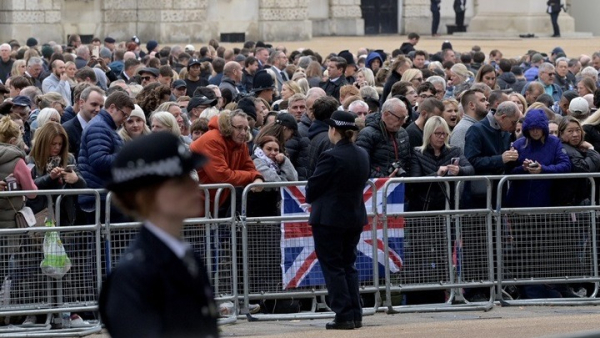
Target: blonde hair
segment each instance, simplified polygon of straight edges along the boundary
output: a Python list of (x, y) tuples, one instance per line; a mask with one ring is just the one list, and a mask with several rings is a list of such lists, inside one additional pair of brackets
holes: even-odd
[(401, 81), (405, 81), (409, 82), (411, 81), (420, 75), (421, 75), (422, 78), (422, 73), (421, 71), (417, 69), (412, 68), (407, 70), (402, 74)]
[(464, 80), (461, 83), (470, 78), (474, 78), (474, 74), (468, 70), (464, 64), (456, 64), (452, 66), (450, 70), (455, 74), (462, 78)]
[(62, 95), (57, 92), (48, 92), (48, 93), (41, 95), (36, 96), (35, 102), (37, 106), (41, 109), (48, 108), (53, 108), (50, 106), (56, 102), (61, 102), (64, 106), (68, 106), (67, 102), (65, 100), (62, 96)]
[(24, 74), (24, 72), (22, 72), (18, 69), (21, 65), (26, 66), (26, 64), (25, 60), (21, 59), (19, 60), (15, 60), (12, 66), (10, 74), (13, 78), (17, 76), (20, 76)]
[(366, 82), (367, 82), (368, 86), (375, 86), (375, 77), (373, 72), (371, 69), (363, 67), (364, 68), (360, 68), (355, 75), (355, 79), (356, 78), (358, 73), (362, 73), (364, 77)]
[(423, 153), (424, 153), (427, 148), (430, 144), (431, 137), (434, 133), (437, 128), (442, 127), (447, 134), (444, 141), (446, 147), (449, 147), (448, 140), (449, 140), (450, 130), (446, 122), (442, 117), (438, 116), (434, 116), (429, 118), (425, 124), (423, 132), (423, 145), (416, 148)]
[(8, 143), (13, 138), (19, 139), (20, 135), (20, 129), (18, 124), (12, 120), (12, 118), (8, 115), (0, 118), (0, 143)]
[(302, 89), (297, 82), (291, 81), (292, 80), (284, 82), (283, 86), (287, 86), (290, 90), (297, 94), (299, 93), (303, 93)]
[(526, 99), (519, 93), (512, 93), (510, 94), (509, 95), (509, 100), (512, 96), (517, 97), (517, 98), (521, 103), (523, 106), (523, 110), (525, 110), (521, 113), (523, 113), (528, 110), (528, 105)]
[(167, 129), (171, 131), (174, 135), (178, 136), (182, 135), (176, 119), (171, 113), (164, 111), (154, 111), (150, 117), (150, 122), (155, 120), (161, 124)]

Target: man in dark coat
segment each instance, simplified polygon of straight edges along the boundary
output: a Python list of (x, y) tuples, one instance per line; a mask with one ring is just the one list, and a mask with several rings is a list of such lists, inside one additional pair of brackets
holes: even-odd
[(329, 80), (319, 83), (319, 87), (323, 88), (328, 95), (334, 98), (339, 101), (340, 95), (340, 89), (343, 85), (347, 84), (346, 79), (344, 75), (347, 64), (345, 59), (340, 57), (332, 57), (327, 68)]
[(330, 96), (322, 97), (316, 100), (313, 105), (313, 110), (314, 120), (309, 129), (309, 135), (310, 143), (308, 177), (311, 176), (315, 168), (317, 162), (320, 156), (325, 150), (330, 149), (332, 145), (328, 137), (329, 126), (324, 121), (332, 116), (331, 115), (339, 106), (339, 102)]
[(438, 29), (440, 21), (440, 10), (441, 0), (430, 0), (430, 9), (432, 13), (432, 36), (439, 36), (438, 31)]
[(370, 178), (378, 178), (400, 176), (404, 173), (409, 172), (410, 159), (411, 153), (408, 134), (402, 126), (408, 115), (408, 112), (405, 104), (397, 98), (393, 98), (386, 101), (382, 107), (381, 113), (371, 114), (367, 116), (366, 127), (360, 131), (356, 141), (357, 145), (365, 149), (369, 155), (370, 159)]

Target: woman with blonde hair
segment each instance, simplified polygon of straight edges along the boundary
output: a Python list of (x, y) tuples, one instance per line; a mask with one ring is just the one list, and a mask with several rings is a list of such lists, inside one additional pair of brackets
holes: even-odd
[(459, 109), (459, 102), (454, 99), (447, 99), (443, 101), (444, 106), (444, 110), (442, 116), (446, 122), (451, 132), (453, 129), (460, 120)]
[(303, 96), (304, 94), (305, 96), (309, 89), (309, 84), (306, 78), (301, 78), (297, 80), (295, 80), (298, 84), (300, 87), (302, 91)]
[(528, 107), (527, 101), (526, 100), (521, 94), (517, 93), (511, 93), (509, 96), (509, 100), (517, 105), (521, 113), (522, 114), (523, 114), (527, 111)]
[(72, 61), (68, 61), (66, 62), (65, 63), (65, 71), (67, 74), (69, 83), (72, 88), (77, 84), (75, 80), (75, 74), (77, 70), (77, 68), (74, 62)]
[(184, 120), (182, 116), (182, 111), (178, 104), (176, 102), (168, 101), (170, 102), (165, 102), (158, 106), (156, 110), (157, 111), (165, 111), (171, 113), (175, 118), (182, 134), (183, 134), (183, 130), (185, 129)]
[(453, 90), (452, 93), (454, 97), (458, 98), (462, 92), (470, 88), (474, 77), (473, 73), (468, 70), (464, 64), (456, 64), (451, 67), (450, 72), (450, 79), (448, 82), (448, 86), (453, 86)]
[(150, 117), (151, 124), (151, 128), (152, 132), (166, 131), (170, 132), (179, 137), (181, 134), (177, 121), (174, 116), (170, 113), (165, 111), (155, 111)]
[(22, 76), (26, 71), (26, 64), (25, 60), (21, 59), (22, 60), (15, 60), (12, 66), (10, 74), (11, 77)]
[(372, 70), (368, 68), (361, 68), (356, 72), (355, 77), (356, 79), (355, 84), (359, 89), (365, 86), (369, 86), (374, 87), (375, 85), (375, 78)]
[(291, 81), (287, 81), (283, 83), (281, 91), (281, 98), (282, 100), (286, 100), (288, 99), (295, 94), (302, 93), (302, 89), (300, 87), (297, 82)]
[(423, 76), (421, 71), (417, 69), (412, 68), (407, 70), (402, 74), (401, 81), (403, 81), (410, 82), (413, 86), (414, 88), (418, 88), (419, 86), (423, 81)]
[[(31, 176), (30, 170), (27, 166), (25, 160), (25, 153), (17, 145), (21, 137), (21, 132), (18, 124), (12, 120), (11, 116), (5, 116), (0, 119), (0, 177), (4, 179), (0, 184), (1, 190), (7, 190), (7, 185), (6, 181), (15, 181), (19, 190), (38, 190)], [(16, 212), (22, 208), (25, 204), (22, 196), (0, 198), (0, 228), (16, 228), (15, 217)], [(31, 200), (36, 197), (36, 194), (25, 196)], [(8, 257), (2, 262), (7, 262)], [(7, 250), (6, 245), (2, 249)]]
[(135, 109), (131, 113), (128, 119), (127, 119), (118, 133), (125, 143), (131, 140), (140, 136), (152, 133), (147, 124), (145, 116), (143, 111), (139, 105), (135, 104)]

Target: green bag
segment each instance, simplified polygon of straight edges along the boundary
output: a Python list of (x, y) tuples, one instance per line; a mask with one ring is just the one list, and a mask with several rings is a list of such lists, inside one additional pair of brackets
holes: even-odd
[[(56, 279), (60, 279), (71, 269), (71, 261), (67, 255), (61, 240), (60, 240), (58, 231), (45, 232), (43, 247), (44, 258), (40, 265), (43, 274)], [(54, 222), (50, 219), (46, 218), (45, 225), (48, 227), (54, 227)]]

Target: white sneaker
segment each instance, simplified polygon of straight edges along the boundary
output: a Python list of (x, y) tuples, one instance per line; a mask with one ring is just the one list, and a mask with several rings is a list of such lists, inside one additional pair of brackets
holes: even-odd
[(234, 310), (234, 305), (233, 303), (229, 301), (230, 302), (226, 302), (219, 304), (219, 312), (222, 317), (226, 317), (232, 314)]
[(87, 321), (84, 321), (79, 315), (75, 314), (72, 314), (70, 318), (71, 327), (83, 327), (88, 326), (91, 324)]
[(36, 316), (32, 315), (28, 315), (22, 324), (24, 326), (31, 326), (36, 324), (37, 320)]
[(259, 312), (260, 312), (261, 308), (259, 304), (249, 304), (248, 309), (249, 313), (251, 314), (255, 314)]

